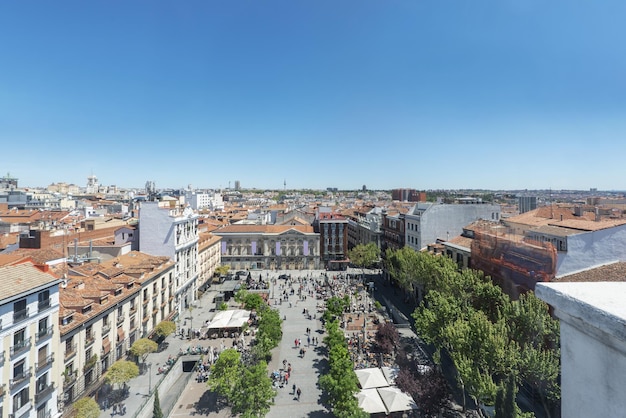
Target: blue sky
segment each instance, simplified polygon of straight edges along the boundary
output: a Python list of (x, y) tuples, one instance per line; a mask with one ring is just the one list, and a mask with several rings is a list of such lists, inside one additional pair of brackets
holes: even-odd
[(21, 186), (45, 186), (55, 181), (84, 185), (93, 172), (102, 184), (141, 188), (150, 179), (159, 187), (227, 187), (238, 179), (245, 188), (294, 188), (387, 189), (406, 186), (419, 189), (460, 188), (513, 189), (530, 188), (623, 190), (626, 171), (626, 1), (465, 0), (225, 1), (59, 1), (1, 2), (0, 11), (0, 173), (19, 177)]

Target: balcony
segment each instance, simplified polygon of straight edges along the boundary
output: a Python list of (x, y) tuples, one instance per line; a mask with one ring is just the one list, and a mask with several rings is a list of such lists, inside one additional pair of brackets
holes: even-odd
[(29, 417), (29, 413), (33, 407), (32, 403), (32, 399), (29, 399), (27, 403), (25, 404), (20, 408), (16, 410), (14, 409), (13, 413), (9, 414), (8, 417), (11, 418), (24, 418)]
[(2, 398), (6, 392), (6, 384), (1, 384), (0, 387), (0, 398)]
[(13, 323), (16, 324), (29, 318), (29, 313), (28, 306), (27, 308), (19, 311), (15, 311), (13, 314)]
[(85, 348), (87, 348), (91, 346), (95, 341), (95, 337), (93, 333), (89, 334), (91, 335), (86, 335), (85, 340)]
[(35, 372), (37, 373), (44, 369), (44, 368), (48, 367), (53, 363), (54, 359), (54, 353), (52, 353), (45, 358), (40, 361), (35, 363)]
[(45, 399), (50, 396), (51, 393), (55, 390), (55, 386), (54, 382), (52, 382), (42, 387), (39, 387), (38, 390), (35, 395), (35, 404), (39, 403)]
[(76, 382), (77, 378), (77, 371), (75, 370), (73, 371), (69, 371), (64, 373), (64, 386), (67, 387), (71, 385)]
[(116, 322), (117, 326), (118, 326), (122, 325), (125, 319), (125, 315), (121, 314), (123, 315), (119, 315)]
[(38, 312), (41, 312), (46, 310), (50, 308), (51, 306), (51, 300), (49, 297), (48, 299), (41, 301), (38, 302)]
[(130, 308), (130, 315), (132, 315), (136, 314), (137, 308), (135, 305), (131, 305)]
[(77, 345), (78, 344), (74, 343), (69, 345), (66, 344), (64, 357), (66, 361), (72, 357), (76, 355), (77, 349)]
[(53, 332), (53, 327), (51, 326), (45, 329), (41, 330), (40, 330), (36, 333), (35, 338), (36, 343), (45, 338), (52, 336)]
[(18, 343), (17, 343), (10, 348), (10, 353), (11, 357), (13, 357), (28, 351), (30, 349), (31, 345), (31, 339), (30, 337)]
[(111, 326), (110, 322), (106, 322), (108, 323), (104, 323), (102, 327), (102, 335), (103, 337), (107, 335), (110, 332)]
[(5, 361), (5, 353), (6, 352), (2, 351), (0, 353), (0, 365), (3, 365)]
[(32, 375), (32, 373), (29, 369), (29, 371), (20, 373), (20, 374), (14, 376), (14, 378), (9, 380), (9, 386), (11, 390), (12, 390), (22, 383), (29, 381)]
[(144, 306), (148, 303), (148, 299), (149, 298), (145, 297), (142, 303)]

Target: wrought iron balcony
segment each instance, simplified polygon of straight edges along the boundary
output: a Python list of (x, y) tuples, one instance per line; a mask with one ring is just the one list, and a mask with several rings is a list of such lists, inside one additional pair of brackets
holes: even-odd
[(3, 365), (5, 361), (5, 353), (6, 352), (2, 351), (0, 353), (0, 365)]
[(124, 321), (126, 317), (124, 314), (117, 316), (117, 321), (116, 323), (118, 326), (122, 324)]
[(91, 335), (86, 335), (85, 340), (85, 348), (86, 348), (92, 345), (95, 341), (95, 337), (93, 333), (89, 334)]
[(5, 385), (4, 383), (0, 385), (0, 397), (1, 399), (4, 395), (6, 391), (6, 383)]
[(9, 382), (9, 386), (11, 390), (30, 379), (32, 375), (32, 373), (29, 369), (29, 371), (20, 373), (20, 374), (14, 376), (14, 378), (10, 379)]
[(135, 314), (137, 310), (137, 306), (135, 305), (131, 305), (130, 308), (130, 313), (131, 315)]
[(15, 311), (13, 314), (13, 320), (14, 324), (16, 324), (29, 318), (29, 311), (28, 307), (24, 309), (19, 311)]
[(64, 386), (66, 387), (76, 382), (77, 378), (78, 375), (76, 370), (73, 371), (64, 373)]
[(103, 324), (102, 329), (102, 333), (103, 337), (110, 332), (111, 326), (110, 322), (106, 322), (108, 323)]
[(13, 345), (10, 349), (10, 353), (11, 357), (16, 356), (29, 350), (31, 346), (31, 339), (30, 337), (26, 339)]
[(52, 336), (53, 332), (53, 327), (51, 326), (45, 329), (41, 330), (39, 330), (36, 334), (35, 339), (36, 343), (45, 338)]
[(36, 373), (51, 365), (53, 363), (54, 359), (54, 353), (51, 353), (51, 354), (41, 361), (35, 363), (35, 371)]
[(65, 360), (67, 360), (75, 355), (76, 355), (77, 349), (77, 344), (75, 343), (72, 344), (68, 346), (66, 343), (65, 353), (64, 358), (65, 356)]
[(35, 393), (35, 403), (39, 403), (45, 399), (54, 391), (55, 387), (54, 381), (42, 387), (38, 387), (39, 390)]
[(50, 308), (51, 306), (51, 300), (49, 297), (48, 299), (41, 301), (38, 302), (38, 311), (41, 312), (46, 310)]

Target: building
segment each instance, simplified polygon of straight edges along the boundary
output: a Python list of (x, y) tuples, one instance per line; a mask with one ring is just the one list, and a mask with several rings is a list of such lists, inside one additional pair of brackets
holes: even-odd
[(348, 220), (342, 215), (336, 212), (333, 212), (331, 208), (327, 207), (320, 207), (316, 214), (316, 218), (314, 222), (314, 230), (319, 233), (320, 239), (320, 260), (323, 266), (330, 270), (344, 270), (347, 266), (349, 262), (347, 258), (348, 244)]
[(142, 202), (139, 212), (139, 245), (140, 251), (152, 255), (169, 257), (175, 264), (175, 284), (176, 288), (175, 303), (179, 314), (189, 307), (196, 298), (198, 271), (198, 216), (191, 208), (180, 205), (178, 200), (165, 200), (158, 202)]
[(479, 202), (472, 200), (459, 200), (466, 203), (453, 203), (455, 204), (421, 202), (417, 204), (405, 215), (406, 231), (405, 244), (417, 251), (425, 249), (428, 245), (434, 243), (439, 239), (447, 241), (451, 238), (460, 235), (466, 225), (481, 219), (495, 221), (500, 221), (500, 205)]
[(66, 266), (65, 278), (60, 289), (60, 311), (59, 315), (60, 349), (63, 365), (63, 402), (67, 405), (85, 395), (96, 393), (103, 383), (103, 377), (109, 367), (116, 361), (125, 358), (130, 347), (137, 339), (149, 336), (158, 323), (169, 318), (176, 313), (174, 302), (174, 263), (167, 257), (152, 256), (137, 252), (133, 252), (104, 263), (88, 263)]
[(350, 211), (350, 214), (345, 214), (348, 221), (348, 248), (351, 249), (358, 245), (363, 244), (373, 243), (379, 248), (381, 248), (382, 242), (382, 217), (383, 209), (379, 207), (374, 207), (368, 206)]
[(381, 229), (382, 233), (381, 254), (383, 258), (387, 249), (397, 250), (405, 246), (405, 215), (407, 211), (406, 209), (398, 210), (391, 210), (382, 211), (382, 224)]
[(421, 202), (426, 202), (426, 192), (419, 192), (414, 189), (406, 189), (400, 188), (402, 189), (392, 189), (392, 200), (398, 201)]
[(211, 286), (212, 281), (216, 268), (221, 265), (221, 237), (220, 237), (208, 232), (203, 232), (199, 234), (198, 250), (199, 270), (197, 287), (201, 291), (206, 291), (207, 288)]
[(232, 270), (260, 269), (294, 269), (299, 270), (320, 268), (320, 235), (309, 225), (278, 225), (236, 224), (226, 226), (213, 231), (214, 235), (221, 237), (221, 260), (222, 264), (231, 266)]
[(528, 212), (537, 208), (537, 197), (535, 196), (521, 196), (519, 197), (518, 198), (518, 210), (520, 214), (523, 213)]
[(626, 385), (626, 314), (624, 299), (626, 292), (626, 281), (585, 283), (538, 283), (535, 290), (537, 296), (549, 304), (560, 321), (561, 363), (561, 415), (568, 418), (601, 417), (622, 417), (626, 408), (626, 400), (623, 389)]
[(2, 417), (29, 418), (56, 417), (60, 416), (58, 390), (60, 386), (62, 359), (59, 355), (58, 319), (59, 311), (59, 280), (52, 275), (39, 269), (31, 262), (22, 264), (0, 267), (0, 316), (2, 347), (0, 354), (0, 372), (2, 376), (0, 390), (0, 411)]

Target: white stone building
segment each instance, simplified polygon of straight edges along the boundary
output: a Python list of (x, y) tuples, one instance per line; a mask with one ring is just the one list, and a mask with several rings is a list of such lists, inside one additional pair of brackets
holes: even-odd
[(418, 202), (405, 216), (405, 245), (419, 251), (423, 250), (430, 244), (435, 243), (437, 239), (448, 240), (461, 234), (465, 226), (479, 219), (494, 221), (499, 221), (501, 209), (499, 205), (486, 203), (475, 203), (458, 203), (452, 204), (425, 202)]
[(62, 360), (59, 356), (58, 318), (59, 308), (59, 280), (53, 276), (40, 270), (30, 263), (0, 267), (0, 339), (2, 343), (0, 354), (0, 416), (19, 418), (52, 418), (60, 416), (58, 405), (58, 390), (61, 374)]
[(189, 207), (182, 207), (176, 200), (159, 202), (143, 202), (139, 211), (139, 250), (151, 255), (168, 256), (176, 263), (174, 279), (176, 287), (175, 302), (179, 315), (192, 304), (196, 297), (199, 260), (198, 255), (198, 215)]
[(556, 315), (560, 319), (561, 363), (561, 416), (569, 418), (606, 417), (624, 417), (626, 409), (626, 397), (623, 390), (626, 385), (626, 318), (626, 282), (585, 282), (583, 283), (537, 283), (535, 290), (537, 296), (553, 307)]

